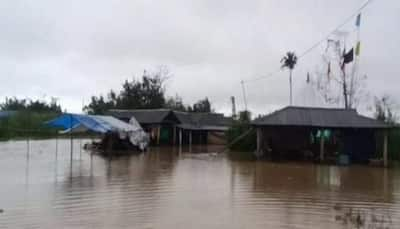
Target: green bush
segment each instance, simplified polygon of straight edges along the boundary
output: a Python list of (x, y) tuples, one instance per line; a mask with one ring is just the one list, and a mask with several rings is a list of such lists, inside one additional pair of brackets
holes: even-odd
[(247, 152), (256, 150), (256, 132), (252, 131), (242, 138), (240, 140), (236, 141), (239, 137), (248, 131), (252, 127), (248, 124), (237, 122), (231, 126), (227, 133), (228, 144), (237, 141), (229, 146), (231, 150), (240, 151), (247, 151)]
[(0, 139), (3, 140), (19, 138), (46, 138), (56, 136), (57, 130), (47, 127), (44, 123), (60, 115), (56, 113), (48, 113), (25, 111), (20, 111), (11, 117), (0, 119)]

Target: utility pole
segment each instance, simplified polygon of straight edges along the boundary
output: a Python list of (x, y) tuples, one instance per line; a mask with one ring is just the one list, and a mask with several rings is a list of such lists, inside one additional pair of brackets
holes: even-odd
[(245, 89), (244, 82), (242, 79), (241, 83), (242, 87), (243, 99), (244, 99), (245, 111), (247, 111), (247, 101)]
[(236, 110), (235, 97), (233, 96), (231, 96), (232, 110), (232, 118), (235, 119), (236, 119)]

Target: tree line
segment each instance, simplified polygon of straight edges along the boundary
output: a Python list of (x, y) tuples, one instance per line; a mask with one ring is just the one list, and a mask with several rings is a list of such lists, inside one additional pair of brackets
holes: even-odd
[(62, 109), (60, 105), (58, 104), (57, 103), (57, 99), (52, 97), (50, 102), (39, 100), (23, 99), (19, 99), (15, 97), (11, 97), (11, 98), (6, 97), (5, 102), (1, 103), (0, 104), (0, 110), (3, 111), (22, 111), (44, 113), (61, 113)]
[(164, 108), (188, 112), (212, 112), (211, 104), (207, 97), (198, 101), (192, 105), (185, 105), (181, 97), (177, 95), (174, 97), (166, 97), (166, 89), (165, 82), (169, 76), (169, 72), (165, 69), (162, 68), (154, 72), (149, 72), (145, 71), (140, 79), (125, 80), (120, 91), (116, 93), (114, 90), (110, 90), (106, 96), (100, 95), (91, 97), (90, 103), (84, 107), (84, 111), (90, 114), (104, 114), (111, 109), (155, 109)]

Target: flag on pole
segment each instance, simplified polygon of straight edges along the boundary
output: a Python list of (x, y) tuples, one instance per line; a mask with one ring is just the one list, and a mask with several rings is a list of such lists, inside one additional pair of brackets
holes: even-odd
[(356, 21), (356, 26), (359, 27), (360, 27), (361, 19), (361, 14), (360, 12), (357, 16)]
[(360, 49), (361, 47), (360, 48), (360, 44), (361, 46), (360, 41), (358, 41), (356, 47), (355, 54), (356, 56), (360, 56)]
[(353, 47), (349, 52), (345, 53), (343, 57), (343, 64), (346, 64), (352, 62), (354, 58), (354, 52)]
[(343, 60), (341, 68), (343, 72), (345, 68), (345, 64), (347, 64), (353, 61), (354, 59), (354, 53), (353, 48), (348, 52), (346, 54), (346, 49), (343, 50)]

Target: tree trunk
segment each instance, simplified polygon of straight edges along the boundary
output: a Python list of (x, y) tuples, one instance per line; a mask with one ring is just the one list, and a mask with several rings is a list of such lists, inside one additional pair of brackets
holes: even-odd
[(294, 105), (293, 104), (292, 89), (292, 69), (290, 69), (290, 75), (289, 79), (290, 89), (290, 106)]
[(348, 92), (346, 80), (346, 74), (344, 66), (342, 67), (343, 79), (343, 93), (344, 101), (345, 109), (350, 109), (348, 101)]

